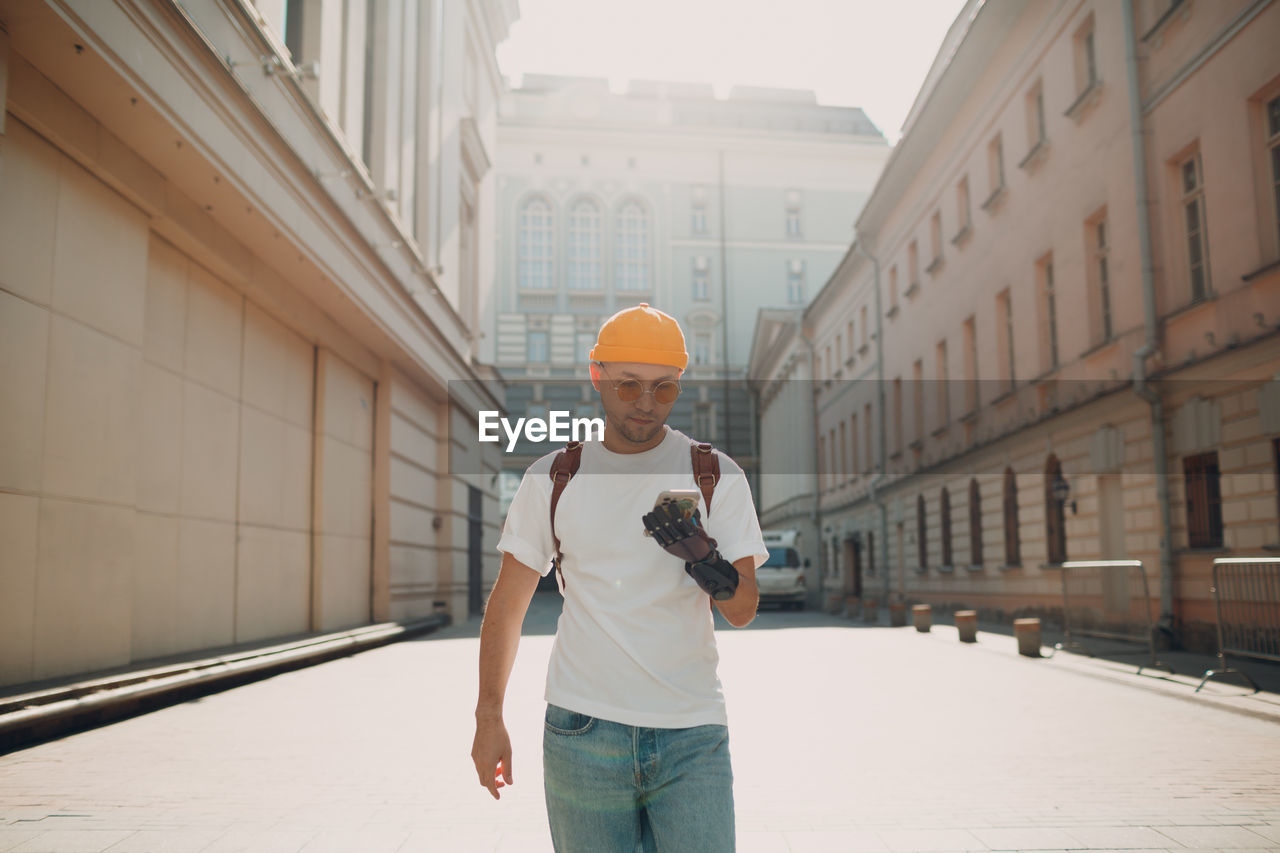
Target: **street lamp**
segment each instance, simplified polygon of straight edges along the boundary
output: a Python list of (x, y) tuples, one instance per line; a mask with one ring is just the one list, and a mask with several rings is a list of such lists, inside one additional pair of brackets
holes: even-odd
[[(1051, 485), (1051, 493), (1055, 500), (1065, 508), (1070, 492), (1070, 485), (1060, 473)], [(1071, 501), (1070, 506), (1073, 515), (1077, 513), (1076, 501)]]

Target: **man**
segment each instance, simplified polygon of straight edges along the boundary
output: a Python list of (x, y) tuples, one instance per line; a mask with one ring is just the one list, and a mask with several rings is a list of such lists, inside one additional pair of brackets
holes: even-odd
[(759, 602), (754, 571), (767, 557), (746, 477), (732, 460), (716, 451), (722, 475), (712, 491), (710, 513), (703, 497), (692, 521), (670, 506), (656, 511), (654, 502), (664, 490), (697, 490), (689, 438), (666, 425), (688, 357), (682, 332), (674, 318), (643, 304), (619, 312), (606, 321), (590, 354), (592, 384), (600, 394), (606, 422), (603, 440), (583, 446), (579, 469), (559, 494), (551, 529), (552, 466), (559, 449), (530, 465), (512, 502), (498, 547), (504, 554), (499, 576), (488, 602), (481, 633), (479, 695), (472, 755), (481, 784), (497, 799), (500, 787), (513, 782), (511, 744), (502, 716), (504, 694), (517, 649), (522, 622), (539, 577), (559, 550), (563, 605), (547, 676), (544, 742), (544, 786), (554, 848), (565, 853), (621, 851), (732, 851), (735, 845), (732, 782), (725, 707), (718, 677), (711, 601), (734, 627), (751, 622)]

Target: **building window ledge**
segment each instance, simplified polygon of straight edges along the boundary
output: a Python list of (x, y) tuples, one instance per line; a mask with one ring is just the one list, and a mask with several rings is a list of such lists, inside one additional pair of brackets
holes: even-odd
[(1202, 555), (1229, 554), (1233, 550), (1223, 545), (1210, 545), (1208, 546), (1192, 546), (1176, 549), (1174, 554), (1181, 555)]
[(949, 424), (944, 424), (931, 432), (931, 437), (938, 438), (946, 435), (949, 429)]
[(1024, 567), (1019, 563), (1007, 563), (999, 566), (998, 569), (1002, 572), (1006, 572), (1016, 570), (1020, 570)]
[(1280, 258), (1267, 264), (1253, 271), (1242, 276), (1242, 281), (1247, 283), (1252, 281), (1280, 268)]
[(976, 406), (960, 416), (959, 420), (962, 422), (967, 424), (975, 422), (979, 416), (980, 409)]
[(914, 297), (919, 290), (919, 282), (914, 280), (904, 292), (904, 296), (908, 298)]
[(914, 568), (914, 572), (919, 575), (922, 575), (928, 572), (928, 566), (917, 566)]
[(994, 398), (990, 401), (993, 406), (998, 405), (1008, 400), (1014, 399), (1014, 388), (1009, 388)]
[(1113, 336), (1096, 344), (1081, 354), (1081, 359), (1087, 359), (1114, 346), (1119, 341), (1118, 337)]
[(970, 226), (967, 222), (953, 237), (951, 240), (952, 245), (959, 247), (965, 244), (973, 232)]
[(845, 366), (850, 368), (855, 364), (855, 359), (851, 354), (845, 361)]
[(955, 571), (955, 567), (950, 565), (943, 565), (938, 567), (938, 572), (945, 574), (953, 574)]
[(896, 317), (899, 312), (899, 308), (897, 305), (893, 305), (886, 313), (886, 317), (890, 319)]
[(1004, 183), (992, 190), (991, 194), (980, 205), (982, 209), (992, 215), (1000, 209), (1008, 193)]
[(985, 567), (983, 564), (971, 564), (966, 567), (970, 573), (976, 573), (984, 571)]
[(1164, 30), (1175, 20), (1186, 20), (1190, 13), (1190, 4), (1184, 0), (1172, 0), (1170, 6), (1148, 31), (1139, 39), (1145, 44), (1155, 39), (1154, 47), (1160, 47)]
[(1192, 300), (1177, 308), (1171, 311), (1162, 318), (1166, 323), (1180, 318), (1187, 314), (1191, 313), (1204, 306), (1213, 303), (1217, 301), (1217, 295), (1213, 292), (1200, 299)]
[(869, 349), (869, 345), (865, 343), (859, 347), (858, 352), (859, 356), (864, 356), (868, 353)]
[(1078, 124), (1082, 122), (1083, 118), (1090, 112), (1100, 99), (1103, 86), (1102, 80), (1094, 79), (1063, 114)]
[(911, 441), (908, 445), (910, 449), (919, 453), (923, 448), (923, 439), (918, 438)]
[(944, 264), (944, 260), (941, 254), (934, 257), (926, 268), (926, 272), (933, 275), (940, 271)]
[(1019, 162), (1018, 167), (1030, 173), (1034, 173), (1047, 158), (1050, 147), (1049, 140), (1042, 138), (1031, 148), (1023, 159)]

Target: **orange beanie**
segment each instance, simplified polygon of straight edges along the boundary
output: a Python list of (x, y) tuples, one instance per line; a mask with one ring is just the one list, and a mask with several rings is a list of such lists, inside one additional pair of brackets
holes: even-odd
[(626, 362), (672, 366), (682, 370), (688, 365), (688, 356), (682, 331), (674, 318), (644, 303), (621, 310), (605, 321), (600, 330), (596, 344), (589, 354), (590, 360), (598, 362)]

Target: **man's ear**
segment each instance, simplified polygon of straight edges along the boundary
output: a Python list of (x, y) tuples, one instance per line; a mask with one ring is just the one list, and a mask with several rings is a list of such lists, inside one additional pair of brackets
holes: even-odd
[(601, 375), (599, 363), (594, 361), (589, 364), (590, 377), (593, 387), (596, 391), (600, 391), (600, 383)]

